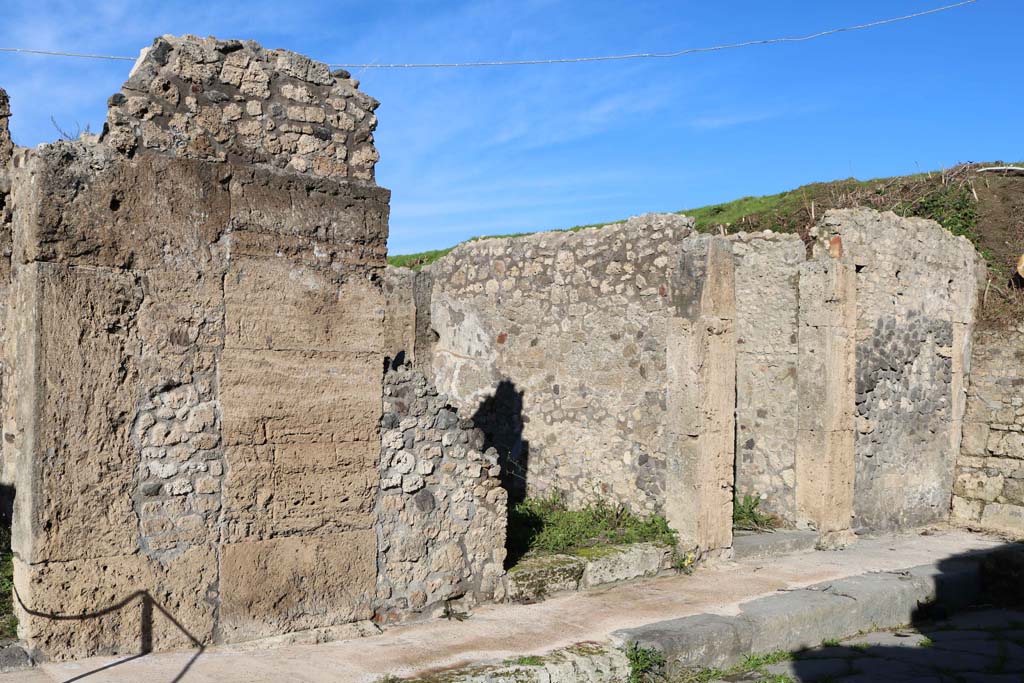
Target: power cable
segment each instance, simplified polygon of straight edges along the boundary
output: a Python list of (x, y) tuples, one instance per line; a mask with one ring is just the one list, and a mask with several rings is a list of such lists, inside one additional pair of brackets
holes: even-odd
[[(390, 69), (403, 68), (461, 68), (557, 64), (646, 59), (669, 59), (691, 54), (730, 50), (760, 45), (804, 42), (835, 34), (862, 30), (909, 20), (955, 9), (976, 3), (979, 0), (965, 0), (956, 3), (907, 15), (851, 26), (836, 28), (802, 36), (771, 38), (707, 47), (685, 49), (672, 52), (653, 52), (599, 56), (547, 59), (438, 63), (378, 63), (328, 64), (329, 67)], [(5, 52), (101, 60), (136, 61), (136, 57), (80, 53), (9, 47), (0, 47), (0, 52)]]

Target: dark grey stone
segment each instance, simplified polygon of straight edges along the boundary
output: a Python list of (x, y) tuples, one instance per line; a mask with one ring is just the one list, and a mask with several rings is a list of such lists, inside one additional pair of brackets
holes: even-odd
[(636, 643), (642, 647), (657, 649), (666, 655), (671, 670), (693, 669), (731, 666), (741, 661), (750, 653), (753, 636), (751, 623), (741, 618), (705, 614), (660, 622), (614, 633), (612, 637), (628, 643)]
[(0, 644), (0, 672), (4, 673), (17, 671), (32, 667), (34, 663), (29, 655), (21, 644), (16, 642), (9, 642), (5, 644)]

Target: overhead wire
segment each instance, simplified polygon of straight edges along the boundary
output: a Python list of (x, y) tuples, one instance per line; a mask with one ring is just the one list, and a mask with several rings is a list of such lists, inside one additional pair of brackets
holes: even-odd
[[(841, 33), (863, 30), (905, 21), (952, 10), (973, 4), (980, 0), (963, 0), (956, 3), (897, 17), (879, 20), (861, 24), (830, 29), (806, 35), (763, 39), (705, 47), (690, 48), (669, 52), (648, 52), (612, 55), (540, 59), (457, 62), (409, 63), (329, 63), (328, 67), (337, 68), (382, 69), (421, 68), (468, 68), (560, 64), (648, 59), (669, 59), (692, 54), (731, 50), (761, 45), (805, 42)], [(0, 47), (1, 52), (101, 60), (136, 61), (136, 57), (84, 53), (12, 47)]]

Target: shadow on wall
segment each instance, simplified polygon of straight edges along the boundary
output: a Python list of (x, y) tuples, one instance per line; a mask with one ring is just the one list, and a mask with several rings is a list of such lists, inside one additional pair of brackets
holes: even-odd
[(1024, 680), (1024, 588), (1024, 544), (1008, 544), (990, 552), (982, 551), (979, 576), (978, 552), (952, 557), (940, 562), (935, 600), (917, 605), (909, 628), (864, 635), (839, 643), (828, 642), (817, 648), (798, 653), (787, 667), (791, 678), (801, 683), (851, 683), (862, 681), (916, 681), (998, 683)]
[(485, 435), (484, 451), (493, 447), (498, 453), (502, 484), (508, 493), (509, 506), (522, 501), (526, 497), (529, 460), (529, 443), (522, 438), (524, 422), (528, 419), (523, 414), (523, 400), (524, 392), (517, 390), (516, 385), (511, 380), (502, 380), (497, 386), (493, 395), (483, 401), (472, 418), (475, 427), (480, 429)]
[(523, 415), (523, 391), (518, 390), (511, 380), (502, 380), (495, 389), (494, 394), (483, 401), (472, 417), (473, 425), (484, 433), (484, 452), (493, 447), (498, 452), (498, 463), (501, 469), (501, 484), (508, 494), (508, 511), (506, 521), (506, 570), (518, 563), (529, 544), (522, 536), (530, 532), (522, 527), (514, 505), (526, 499), (529, 462), (529, 443), (522, 438), (524, 422), (528, 419)]
[(3, 593), (0, 597), (0, 638), (17, 638), (17, 620), (14, 614), (13, 603), (13, 562), (12, 539), (13, 513), (15, 490), (13, 486), (5, 484), (0, 484), (0, 583)]
[(13, 596), (24, 612), (35, 617), (57, 621), (82, 621), (98, 618), (129, 607), (137, 600), (141, 611), (138, 653), (67, 679), (64, 683), (69, 683), (85, 679), (95, 674), (124, 664), (140, 658), (153, 651), (153, 637), (154, 609), (176, 627), (196, 647), (196, 651), (170, 683), (181, 681), (205, 650), (205, 645), (194, 636), (145, 590), (136, 591), (120, 601), (102, 610), (89, 613), (69, 615), (45, 612), (29, 608), (23, 601), (15, 587)]

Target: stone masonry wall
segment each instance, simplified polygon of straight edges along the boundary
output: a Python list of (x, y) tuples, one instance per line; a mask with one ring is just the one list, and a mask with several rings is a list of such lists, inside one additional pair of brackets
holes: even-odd
[(11, 113), (9, 105), (9, 99), (6, 91), (0, 88), (0, 168), (6, 167), (10, 160), (13, 152), (13, 145), (9, 130), (9, 120)]
[(796, 518), (795, 486), (797, 415), (797, 336), (799, 265), (805, 261), (805, 246), (798, 236), (766, 232), (752, 235), (740, 234), (734, 238), (736, 305), (736, 441), (735, 484), (737, 496), (753, 495), (761, 499), (760, 508), (792, 523)]
[(968, 239), (953, 236), (935, 222), (861, 209), (828, 212), (818, 229), (824, 239), (839, 237), (836, 246), (855, 264), (857, 274), (856, 391), (856, 433), (855, 526), (871, 529), (907, 528), (947, 518), (955, 461), (958, 453), (965, 396), (964, 380), (968, 369), (980, 260)]
[[(9, 126), (10, 109), (7, 93), (0, 88), (0, 341), (4, 336), (4, 328), (8, 303), (11, 265), (12, 214), (10, 196), (11, 189), (10, 172), (10, 164), (14, 148), (10, 135)], [(5, 389), (9, 382), (9, 370), (0, 353), (0, 406)], [(0, 440), (0, 483), (8, 483), (11, 478), (10, 474), (4, 472), (6, 463), (3, 440)]]
[(674, 314), (670, 298), (670, 277), (677, 267), (679, 242), (692, 231), (692, 219), (671, 215), (646, 215), (620, 225), (572, 233), (544, 233), (523, 239), (489, 239), (462, 245), (428, 269), (433, 284), (429, 306), (431, 327), (438, 337), (432, 353), (434, 381), (461, 413), (486, 430), (502, 458), (503, 477), (514, 496), (560, 493), (573, 505), (601, 498), (626, 504), (641, 512), (660, 511), (663, 499), (667, 384), (666, 358), (668, 319)]
[[(929, 523), (948, 516), (955, 458), (959, 448), (979, 264), (974, 247), (933, 222), (862, 210), (828, 212), (818, 227), (813, 268), (797, 237), (766, 234), (727, 237), (734, 274), (713, 286), (701, 280), (697, 261), (685, 259), (689, 223), (670, 230), (664, 224), (685, 219), (641, 217), (623, 225), (576, 233), (549, 233), (463, 245), (424, 271), (431, 284), (428, 319), (436, 341), (419, 331), (425, 306), (417, 297), (415, 347), (429, 350), (436, 382), (465, 416), (472, 416), (504, 459), (503, 478), (512, 495), (559, 493), (576, 505), (601, 496), (644, 512), (668, 512), (680, 530), (710, 510), (698, 525), (716, 547), (727, 535), (711, 532), (725, 507), (702, 486), (719, 486), (732, 494), (733, 478), (687, 470), (693, 457), (679, 457), (706, 424), (725, 425), (717, 399), (731, 377), (705, 364), (725, 362), (720, 342), (708, 345), (704, 337), (735, 334), (735, 472), (736, 493), (762, 496), (764, 507), (793, 525), (817, 528), (841, 545), (855, 528), (883, 530)], [(707, 445), (699, 459), (718, 458), (720, 449)], [(690, 289), (701, 293), (699, 306), (682, 295)], [(837, 504), (825, 509), (815, 500), (829, 495)], [(670, 493), (665, 467), (673, 457), (672, 485)], [(703, 333), (695, 323), (704, 316), (709, 322)], [(727, 295), (735, 299), (735, 313), (728, 312)], [(703, 409), (690, 415), (690, 402)]]
[(972, 527), (988, 529), (1017, 536), (1024, 535), (1024, 324), (1005, 330), (986, 330), (978, 333), (973, 344), (971, 374), (963, 432), (963, 440), (953, 492), (952, 507), (954, 520)]
[(170, 152), (191, 158), (261, 165), (336, 180), (353, 179), (373, 181), (373, 166), (378, 159), (373, 140), (378, 102), (356, 89), (359, 85), (344, 71), (331, 72), (326, 65), (289, 51), (265, 49), (251, 41), (188, 38), (184, 41), (165, 35), (144, 51), (120, 93), (111, 97), (105, 134), (107, 144), (127, 155), (148, 151)]
[(379, 552), (376, 620), (387, 624), (412, 613), (427, 613), (451, 600), (459, 599), (462, 606), (503, 598), (501, 579), (504, 573), (507, 492), (501, 486), (497, 452), (492, 448), (484, 452), (484, 434), (465, 418), (461, 418), (422, 374), (405, 365), (393, 368), (385, 375), (379, 496), (377, 502)]
[[(20, 635), (40, 658), (62, 658), (192, 647), (197, 643), (229, 642), (371, 619), (377, 590), (377, 496), (379, 475), (384, 306), (382, 289), (389, 193), (372, 184), (372, 154), (366, 153), (373, 101), (357, 92), (352, 81), (300, 56), (239, 42), (163, 37), (142, 55), (122, 93), (114, 97), (105, 136), (17, 151), (12, 181), (14, 252), (4, 352), (12, 391), (4, 391), (4, 468), (17, 488), (13, 540)], [(351, 131), (341, 113), (365, 113)], [(241, 127), (250, 123), (262, 132), (249, 136)]]
[(385, 322), (385, 352), (388, 359), (415, 362), (416, 318), (417, 317), (414, 288), (417, 273), (409, 269), (388, 266), (385, 271), (383, 282), (386, 309)]

